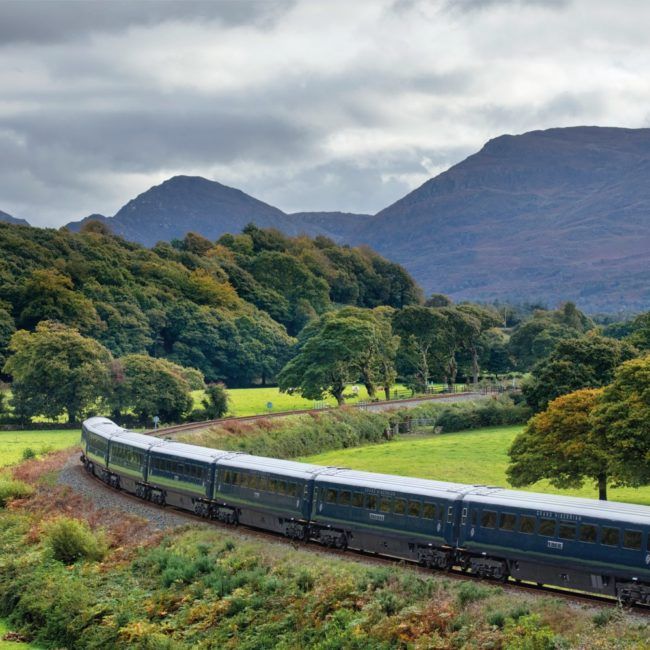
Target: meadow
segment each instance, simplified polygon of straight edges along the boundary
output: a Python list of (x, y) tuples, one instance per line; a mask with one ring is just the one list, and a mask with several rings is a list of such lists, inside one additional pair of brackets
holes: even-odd
[[(308, 400), (297, 394), (281, 393), (277, 387), (258, 387), (254, 388), (227, 388), (231, 400), (229, 414), (237, 417), (276, 412), (317, 408), (325, 406), (336, 406), (336, 400), (331, 396), (321, 401)], [(345, 404), (354, 404), (368, 399), (367, 389), (362, 384), (358, 384), (358, 393), (354, 395), (351, 384), (345, 391)], [(201, 389), (192, 392), (195, 408), (200, 408), (204, 393)], [(392, 390), (399, 391), (400, 397), (410, 395), (410, 391), (401, 385), (395, 385)], [(384, 399), (384, 394), (382, 390), (378, 394), (378, 399)], [(270, 402), (271, 408), (267, 407)]]
[[(509, 426), (488, 428), (436, 435), (411, 435), (389, 442), (327, 452), (309, 456), (299, 459), (317, 464), (463, 483), (491, 485), (508, 487), (506, 472), (508, 461), (507, 451), (514, 437), (522, 430), (523, 426)], [(610, 500), (650, 505), (650, 487), (638, 488), (610, 488), (608, 496)], [(597, 498), (597, 490), (590, 482), (585, 483), (581, 489), (560, 490), (552, 486), (546, 481), (541, 481), (526, 488), (526, 490), (591, 498)]]
[(30, 448), (38, 455), (51, 451), (58, 450), (75, 445), (79, 441), (80, 432), (77, 428), (68, 430), (32, 431), (0, 431), (0, 467), (15, 464), (21, 460), (25, 449)]

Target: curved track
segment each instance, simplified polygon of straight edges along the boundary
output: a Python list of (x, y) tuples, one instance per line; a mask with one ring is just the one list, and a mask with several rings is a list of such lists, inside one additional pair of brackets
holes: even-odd
[[(447, 571), (424, 568), (414, 562), (388, 556), (383, 556), (370, 552), (329, 548), (310, 541), (298, 542), (289, 539), (281, 534), (246, 526), (242, 527), (246, 535), (266, 541), (271, 540), (288, 544), (295, 548), (308, 549), (313, 552), (349, 559), (360, 559), (367, 563), (385, 565), (407, 565), (414, 570), (425, 575), (444, 575), (457, 580), (476, 581), (492, 586), (500, 586), (514, 592), (526, 592), (541, 595), (550, 595), (593, 606), (604, 606), (621, 605), (620, 601), (612, 597), (576, 592), (549, 586), (513, 580), (509, 578), (505, 581), (490, 580), (466, 573), (458, 567), (453, 567)], [(144, 501), (132, 494), (109, 486), (94, 475), (82, 471), (83, 475), (104, 489), (123, 498), (157, 510), (172, 511), (177, 515), (195, 523), (209, 524), (233, 532), (237, 529), (238, 525), (229, 525), (219, 521), (206, 519), (182, 509), (167, 505), (161, 506), (149, 501)], [(650, 605), (624, 605), (629, 610), (646, 615), (650, 615)]]
[[(157, 436), (172, 436), (178, 433), (205, 429), (211, 426), (236, 422), (244, 422), (314, 413), (319, 413), (334, 410), (339, 407), (331, 406), (317, 409), (304, 409), (246, 416), (231, 417), (188, 423), (147, 431), (147, 434)], [(460, 392), (458, 393), (440, 394), (396, 400), (372, 402), (348, 405), (348, 407), (370, 411), (382, 411), (401, 407), (410, 408), (431, 401), (450, 401), (484, 397), (483, 393), (469, 392)]]

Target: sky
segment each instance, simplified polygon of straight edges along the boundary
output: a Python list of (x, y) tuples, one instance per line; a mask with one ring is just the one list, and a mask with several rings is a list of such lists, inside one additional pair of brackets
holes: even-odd
[(96, 212), (110, 216), (134, 196), (176, 174), (200, 175), (240, 189), (287, 212), (329, 210), (374, 213), (482, 147), (491, 137), (559, 126), (588, 125), (650, 127), (650, 1), (638, 0), (363, 0), (108, 1), (0, 0), (0, 209), (39, 226), (58, 226)]

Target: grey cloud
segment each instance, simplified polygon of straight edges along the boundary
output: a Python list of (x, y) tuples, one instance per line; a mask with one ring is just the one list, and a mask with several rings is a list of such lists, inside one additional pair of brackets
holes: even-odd
[(449, 11), (465, 13), (467, 12), (487, 10), (496, 7), (505, 5), (536, 6), (552, 9), (561, 9), (569, 6), (570, 0), (446, 0), (445, 9)]
[(45, 43), (70, 40), (100, 32), (117, 32), (136, 26), (151, 26), (168, 21), (216, 21), (225, 25), (255, 24), (262, 28), (270, 26), (294, 4), (296, 0), (275, 0), (271, 2), (263, 0), (146, 0), (56, 0), (1, 0), (0, 5), (0, 44), (23, 42)]

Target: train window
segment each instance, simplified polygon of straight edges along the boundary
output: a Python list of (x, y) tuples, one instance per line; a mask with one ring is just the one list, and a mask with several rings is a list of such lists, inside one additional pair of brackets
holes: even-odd
[(521, 514), (519, 527), (519, 531), (524, 534), (533, 534), (535, 529), (535, 522), (536, 520), (534, 516), (522, 515)]
[(241, 474), (238, 472), (233, 472), (232, 479), (233, 485), (236, 485), (241, 484)]
[(348, 506), (350, 505), (352, 496), (350, 491), (342, 491), (339, 496), (339, 505)]
[(268, 491), (273, 493), (277, 492), (277, 480), (272, 478), (269, 478), (268, 485)]
[(325, 499), (326, 503), (335, 504), (337, 499), (337, 494), (336, 490), (332, 489), (327, 489), (325, 495)]
[(493, 511), (486, 510), (482, 512), (481, 519), (481, 526), (485, 528), (496, 528), (497, 520), (497, 512)]
[(420, 512), (421, 506), (420, 502), (416, 501), (409, 500), (408, 505), (408, 515), (414, 517), (420, 517)]
[(360, 508), (363, 507), (363, 496), (365, 496), (361, 493), (355, 492), (352, 497), (352, 506)]
[(539, 529), (539, 535), (549, 537), (555, 536), (556, 523), (556, 519), (540, 518)]
[(435, 504), (429, 503), (425, 503), (423, 506), (423, 518), (430, 519), (435, 519), (436, 515), (436, 508)]
[(596, 543), (597, 539), (597, 526), (590, 524), (581, 524), (580, 529), (580, 541), (587, 543)]
[(406, 503), (405, 499), (395, 499), (394, 504), (394, 513), (399, 514), (404, 514), (406, 509)]
[(642, 541), (642, 535), (641, 531), (625, 530), (623, 540), (623, 546), (628, 549), (635, 550), (640, 550)]
[(260, 476), (259, 479), (259, 490), (264, 491), (268, 491), (268, 477), (264, 476)]
[(380, 501), (380, 511), (385, 512), (390, 512), (391, 508), (391, 499), (389, 498), (381, 498)]
[(612, 546), (618, 546), (620, 541), (620, 533), (619, 529), (615, 528), (606, 527), (602, 527), (601, 542), (603, 545)]
[(499, 521), (499, 528), (502, 530), (511, 531), (515, 529), (516, 518), (516, 514), (506, 513), (501, 513)]
[(576, 524), (564, 522), (560, 522), (558, 535), (559, 539), (572, 540), (576, 539)]
[(374, 495), (370, 494), (366, 494), (365, 499), (365, 507), (370, 510), (375, 510), (377, 506), (377, 497)]
[(297, 494), (297, 484), (292, 482), (288, 482), (287, 485), (287, 495), (291, 497), (295, 497)]
[(278, 493), (281, 495), (286, 495), (287, 492), (286, 483), (285, 481), (278, 481), (277, 485), (278, 489)]

